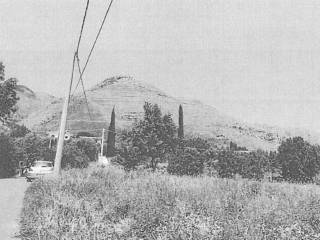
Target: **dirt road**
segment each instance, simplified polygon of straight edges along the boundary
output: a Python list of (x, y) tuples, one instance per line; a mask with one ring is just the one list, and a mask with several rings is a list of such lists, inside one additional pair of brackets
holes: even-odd
[(28, 184), (24, 178), (12, 178), (8, 179), (0, 179), (0, 240), (12, 240), (15, 235), (19, 230), (19, 218), (23, 200), (24, 194)]

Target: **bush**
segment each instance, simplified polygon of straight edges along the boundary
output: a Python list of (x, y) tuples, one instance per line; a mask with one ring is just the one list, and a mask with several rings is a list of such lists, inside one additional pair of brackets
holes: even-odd
[(25, 125), (11, 124), (10, 128), (11, 128), (10, 136), (14, 138), (18, 138), (26, 136), (27, 134), (31, 132)]
[(15, 172), (15, 168), (14, 157), (15, 152), (14, 145), (11, 138), (10, 137), (6, 135), (1, 133), (0, 136), (0, 178), (4, 178), (13, 176)]
[(65, 145), (63, 150), (63, 154), (61, 163), (61, 167), (64, 168), (84, 168), (88, 166), (90, 160), (88, 156), (88, 155), (85, 154), (85, 152), (78, 148), (77, 144), (76, 142), (72, 142), (70, 143)]
[(210, 144), (205, 139), (198, 137), (194, 138), (192, 138), (184, 140), (183, 141), (183, 146), (189, 148), (193, 148), (197, 150), (199, 152), (204, 152), (210, 149)]
[[(31, 164), (35, 161), (43, 160), (50, 161), (54, 162), (56, 151), (56, 145), (49, 148), (49, 144), (50, 138), (42, 137), (33, 133), (28, 133), (25, 137), (21, 138), (15, 140), (15, 144), (16, 148), (15, 153), (15, 159), (20, 159), (17, 161), (25, 161), (26, 166), (27, 165)], [(62, 167), (86, 167), (90, 161), (96, 161), (97, 148), (94, 141), (89, 139), (72, 139), (71, 141), (65, 142), (64, 147), (62, 161)]]
[(36, 133), (28, 133), (25, 137), (16, 139), (15, 142), (17, 151), (22, 159), (19, 159), (25, 161), (26, 165), (32, 164), (34, 161), (43, 160), (53, 160), (51, 159), (44, 158), (50, 153), (49, 144), (49, 139), (35, 134)]
[(273, 170), (274, 165), (273, 160), (273, 154), (259, 150), (247, 153), (239, 153), (235, 151), (226, 150), (218, 152), (213, 160), (217, 160), (216, 164), (210, 164), (215, 167), (220, 177), (231, 178), (238, 174), (244, 178), (260, 180), (264, 177), (265, 173), (274, 171)]
[(203, 173), (205, 157), (205, 155), (194, 148), (187, 148), (179, 150), (174, 154), (170, 155), (169, 162), (167, 169), (168, 173), (178, 175), (188, 175), (195, 176)]
[[(79, 149), (84, 152), (83, 153), (87, 155), (90, 161), (95, 161), (97, 160), (97, 156), (98, 150), (97, 145), (94, 140), (90, 139), (83, 139), (79, 138), (81, 139), (76, 139), (75, 141), (78, 149)], [(67, 143), (66, 145), (68, 145)]]
[(124, 169), (125, 171), (129, 171), (137, 169), (137, 168), (141, 163), (141, 158), (138, 149), (134, 147), (127, 146), (123, 146), (119, 149), (118, 154), (118, 155), (116, 159), (117, 163), (121, 165)]
[(268, 153), (267, 153), (260, 150), (254, 152), (239, 154), (238, 156), (238, 160), (240, 165), (239, 174), (244, 178), (260, 180), (263, 178), (269, 167), (269, 162)]
[(278, 149), (277, 161), (278, 161), (281, 168), (282, 175), (283, 179), (288, 181), (301, 182), (311, 182), (314, 177), (316, 176), (319, 171), (320, 167), (320, 163), (319, 158), (320, 158), (319, 151), (319, 147), (310, 144), (300, 137), (293, 137), (295, 138), (290, 138), (282, 142)]
[(215, 165), (219, 176), (225, 178), (230, 178), (234, 177), (234, 175), (240, 172), (240, 168), (238, 160), (235, 152), (234, 151), (224, 150), (217, 153), (217, 164)]

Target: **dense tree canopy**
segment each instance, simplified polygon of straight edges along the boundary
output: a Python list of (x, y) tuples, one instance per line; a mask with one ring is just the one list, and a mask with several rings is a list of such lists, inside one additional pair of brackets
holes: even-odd
[(312, 181), (313, 177), (318, 173), (320, 168), (319, 155), (319, 147), (310, 144), (300, 137), (296, 137), (292, 138), (289, 138), (281, 143), (278, 149), (277, 161), (278, 161), (281, 168), (282, 176), (285, 180), (291, 181), (302, 182), (307, 182)]
[(17, 87), (17, 81), (15, 78), (11, 78), (7, 80), (5, 80), (5, 75), (4, 66), (0, 61), (0, 122), (5, 123), (7, 123), (10, 116), (16, 111), (16, 107), (15, 106), (19, 98), (18, 99), (16, 91)]

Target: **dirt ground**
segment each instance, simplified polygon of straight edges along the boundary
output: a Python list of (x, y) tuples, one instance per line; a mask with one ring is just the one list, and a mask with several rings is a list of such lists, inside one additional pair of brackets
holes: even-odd
[(24, 178), (10, 178), (6, 179), (0, 179), (0, 239), (3, 240), (18, 239), (13, 237), (18, 234), (19, 228), (19, 219), (23, 201), (24, 193), (27, 188), (28, 184)]

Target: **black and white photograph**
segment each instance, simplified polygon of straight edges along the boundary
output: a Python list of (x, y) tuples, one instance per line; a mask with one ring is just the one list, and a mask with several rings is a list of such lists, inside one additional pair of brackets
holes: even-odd
[(320, 0), (40, 0), (0, 0), (0, 240), (316, 240), (320, 239)]

